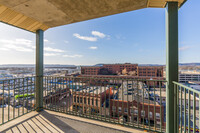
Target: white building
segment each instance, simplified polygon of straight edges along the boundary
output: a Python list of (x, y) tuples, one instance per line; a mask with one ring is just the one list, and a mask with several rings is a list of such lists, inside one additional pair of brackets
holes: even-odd
[(200, 74), (179, 74), (179, 82), (184, 83), (191, 81), (200, 81)]

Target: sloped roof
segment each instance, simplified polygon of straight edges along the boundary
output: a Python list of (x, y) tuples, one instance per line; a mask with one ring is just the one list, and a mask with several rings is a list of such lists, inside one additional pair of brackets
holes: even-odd
[(29, 31), (34, 32), (39, 29), (46, 30), (49, 28), (68, 24), (87, 20), (101, 17), (130, 11), (135, 10), (151, 7), (160, 8), (164, 8), (166, 4), (166, 1), (175, 1), (179, 2), (179, 7), (183, 4), (185, 0), (0, 0), (0, 21), (9, 24)]

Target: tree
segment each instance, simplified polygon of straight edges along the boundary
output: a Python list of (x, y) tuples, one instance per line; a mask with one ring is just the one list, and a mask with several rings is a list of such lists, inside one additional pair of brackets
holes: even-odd
[(122, 70), (122, 75), (127, 75), (127, 71), (126, 68)]

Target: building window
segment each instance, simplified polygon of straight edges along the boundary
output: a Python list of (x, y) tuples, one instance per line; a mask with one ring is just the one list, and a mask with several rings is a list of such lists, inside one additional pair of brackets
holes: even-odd
[(121, 112), (122, 108), (120, 107), (118, 107), (118, 112)]
[(127, 113), (128, 111), (128, 109), (126, 108), (124, 108), (124, 112)]
[(153, 117), (152, 112), (149, 112), (149, 117), (152, 118)]
[(112, 111), (116, 111), (116, 106), (112, 106)]
[(86, 105), (86, 98), (84, 98), (84, 102)]
[(134, 113), (134, 109), (132, 107), (130, 110), (130, 114), (133, 114)]
[(96, 106), (98, 106), (98, 99), (96, 99)]
[(92, 99), (92, 105), (94, 105), (94, 99)]
[(143, 116), (145, 116), (145, 111), (143, 109), (141, 112), (141, 116), (145, 117)]
[(80, 103), (82, 103), (82, 98), (80, 98)]
[(156, 113), (156, 119), (160, 119), (160, 113)]
[(77, 101), (79, 104), (79, 97), (77, 97)]
[(137, 115), (138, 115), (138, 110), (134, 110), (134, 114)]
[(90, 99), (88, 97), (88, 104), (90, 104)]
[(76, 102), (76, 97), (74, 95), (74, 102)]

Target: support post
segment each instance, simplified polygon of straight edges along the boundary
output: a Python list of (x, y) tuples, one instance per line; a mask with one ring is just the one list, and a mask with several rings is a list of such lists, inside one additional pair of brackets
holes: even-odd
[(178, 129), (177, 128), (177, 115), (176, 111), (177, 107), (176, 105), (177, 93), (172, 82), (174, 81), (178, 81), (178, 2), (167, 2), (166, 11), (166, 58), (166, 78), (167, 82), (166, 87), (167, 98), (166, 111), (166, 132), (169, 133), (176, 133)]
[(41, 111), (43, 108), (43, 30), (37, 30), (36, 33), (36, 83), (35, 81), (36, 85), (35, 85), (36, 87), (36, 111)]

